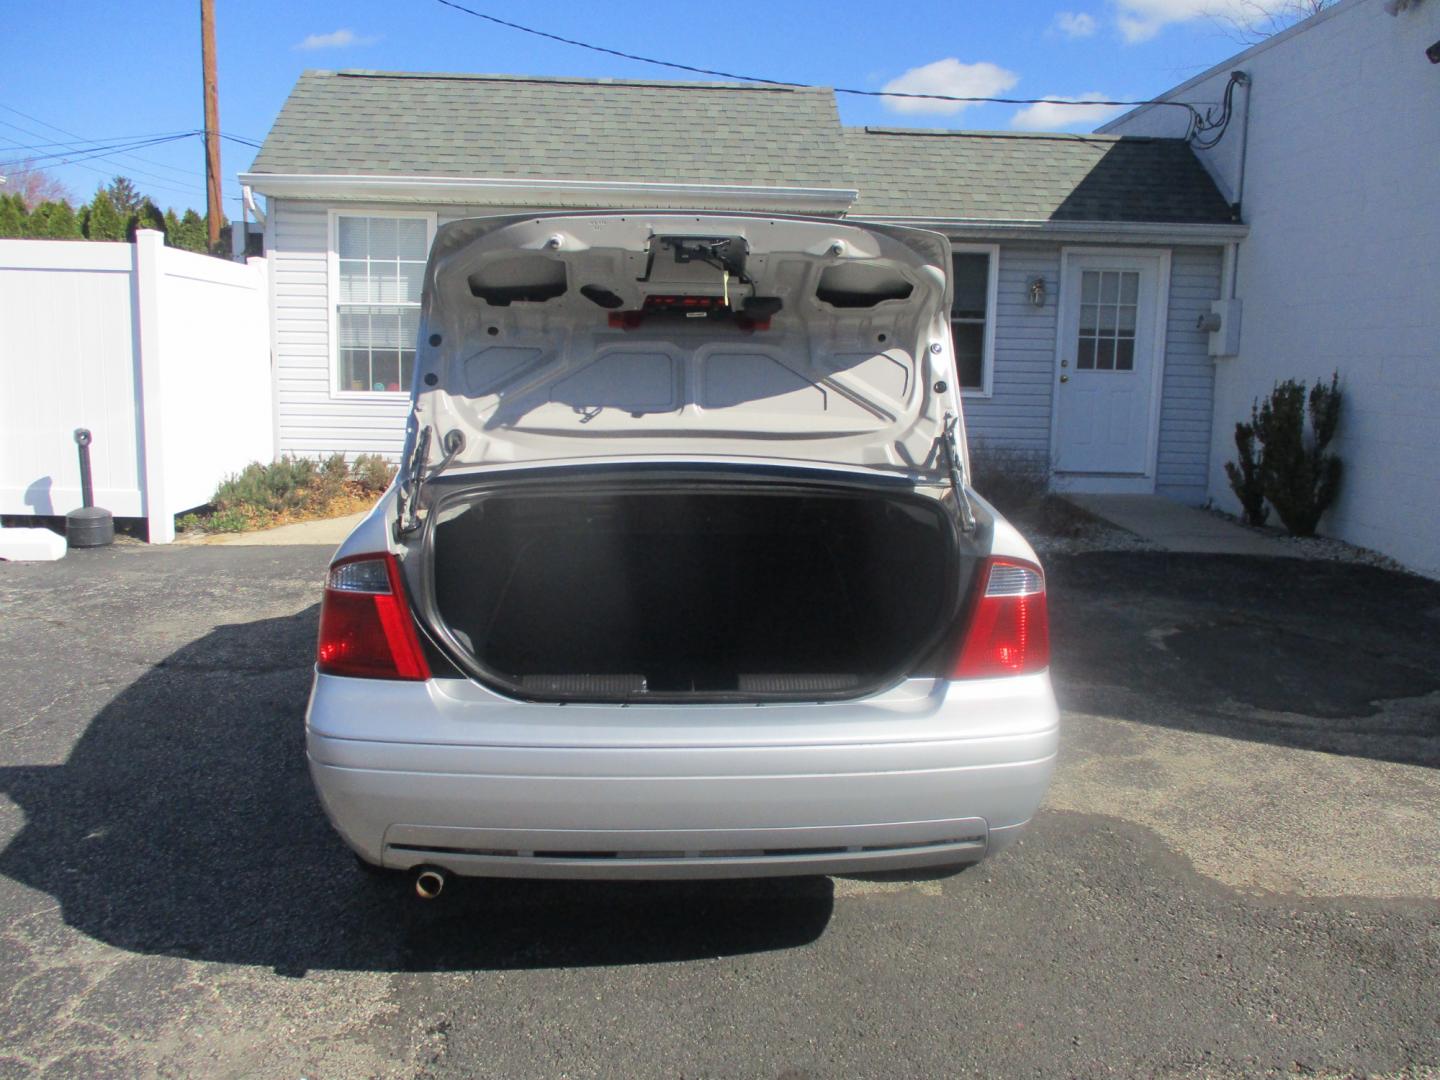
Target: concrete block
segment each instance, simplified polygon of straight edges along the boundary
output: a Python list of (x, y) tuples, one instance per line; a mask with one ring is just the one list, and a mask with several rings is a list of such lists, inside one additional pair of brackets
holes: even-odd
[(67, 552), (67, 544), (64, 537), (46, 528), (32, 527), (0, 527), (0, 560), (17, 561), (53, 561), (63, 558)]

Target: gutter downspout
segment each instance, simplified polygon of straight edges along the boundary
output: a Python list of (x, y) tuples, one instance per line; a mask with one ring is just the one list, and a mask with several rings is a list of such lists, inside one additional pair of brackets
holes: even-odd
[(266, 228), (266, 215), (260, 208), (254, 197), (254, 192), (251, 186), (247, 184), (241, 187), (243, 205), (253, 216), (262, 229)]
[(1250, 102), (1252, 91), (1252, 80), (1247, 72), (1237, 70), (1231, 74), (1245, 91), (1245, 100), (1242, 115), (1242, 124), (1236, 195), (1234, 207), (1236, 220), (1243, 222), (1243, 208), (1250, 108)]

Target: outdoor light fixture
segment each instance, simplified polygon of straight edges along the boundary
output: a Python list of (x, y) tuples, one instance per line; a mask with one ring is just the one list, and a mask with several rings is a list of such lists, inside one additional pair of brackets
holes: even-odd
[(1027, 287), (1029, 300), (1032, 305), (1037, 308), (1043, 307), (1046, 301), (1046, 284), (1043, 277), (1034, 277), (1028, 282)]

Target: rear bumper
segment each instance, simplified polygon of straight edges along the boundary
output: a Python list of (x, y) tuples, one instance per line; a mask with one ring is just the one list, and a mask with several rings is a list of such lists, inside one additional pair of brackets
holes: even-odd
[(368, 861), (398, 868), (434, 863), (461, 874), (578, 878), (738, 877), (909, 868), (975, 861), (1007, 843), (1040, 805), (1053, 769), (1058, 734), (1053, 696), (1046, 676), (961, 684), (917, 680), (863, 702), (776, 706), (622, 707), (536, 706), (493, 697), (474, 685), (396, 684), (318, 676), (306, 727), (310, 769), (328, 816), (350, 846)]

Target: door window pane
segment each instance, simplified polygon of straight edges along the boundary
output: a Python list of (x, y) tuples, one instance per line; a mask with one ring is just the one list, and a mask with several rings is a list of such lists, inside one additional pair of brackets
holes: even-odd
[(424, 218), (341, 215), (337, 221), (338, 278), (335, 284), (339, 390), (350, 392), (408, 392), (413, 371), (423, 278), (429, 235), (428, 223)]
[(1082, 274), (1076, 352), (1076, 366), (1078, 370), (1128, 372), (1134, 371), (1134, 349), (1137, 323), (1139, 271), (1085, 270)]

